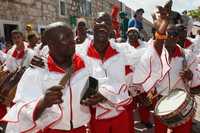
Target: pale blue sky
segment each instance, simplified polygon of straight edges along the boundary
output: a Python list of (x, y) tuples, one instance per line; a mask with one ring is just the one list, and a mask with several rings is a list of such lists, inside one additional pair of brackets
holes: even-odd
[[(144, 16), (144, 17), (151, 21), (152, 21), (151, 18), (151, 14), (154, 10), (155, 5), (162, 5), (168, 0), (118, 0), (128, 4), (128, 6), (134, 9), (135, 10), (139, 8), (144, 8), (145, 11)], [(172, 9), (177, 11), (182, 12), (184, 10), (196, 9), (199, 5), (200, 7), (200, 0), (173, 0), (173, 4)]]

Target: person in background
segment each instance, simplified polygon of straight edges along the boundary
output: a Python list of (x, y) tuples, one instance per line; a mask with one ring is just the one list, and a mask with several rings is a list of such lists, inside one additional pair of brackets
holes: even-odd
[(36, 32), (33, 32), (28, 35), (28, 39), (29, 45), (28, 46), (29, 48), (34, 50), (34, 49), (37, 45), (41, 43), (40, 40), (40, 38)]
[[(34, 52), (30, 49), (28, 47), (27, 43), (26, 43), (22, 40), (24, 40), (23, 34), (22, 32), (17, 30), (13, 30), (11, 33), (12, 40), (14, 44), (7, 52), (6, 55), (4, 62), (4, 65), (2, 69), (2, 73), (8, 74), (10, 73), (14, 73), (17, 71), (15, 70), (19, 70), (23, 67), (29, 67), (29, 65), (33, 56), (34, 56)], [(7, 105), (3, 104), (4, 102), (8, 102), (3, 100), (4, 101), (0, 102), (0, 116), (1, 118), (6, 114), (7, 110)], [(6, 91), (4, 88), (4, 92), (1, 89), (1, 93), (7, 92)], [(16, 75), (19, 76), (21, 75)], [(13, 104), (12, 102), (11, 104)]]
[(120, 38), (120, 24), (118, 20), (119, 14), (119, 6), (118, 5), (114, 5), (112, 8), (111, 17), (112, 15), (112, 27), (115, 34), (115, 39)]
[(23, 33), (21, 31), (17, 30), (13, 30), (11, 33), (13, 43), (15, 44), (8, 50), (6, 59), (5, 64), (4, 70), (7, 71), (12, 72), (16, 71), (19, 67), (24, 66), (28, 67), (32, 58), (34, 55), (34, 51), (28, 48), (28, 44), (25, 42), (24, 41)]
[[(137, 28), (133, 27), (132, 27), (128, 29), (127, 34), (128, 40), (127, 45), (130, 47), (127, 49), (133, 49), (139, 51), (140, 51), (141, 55), (140, 55), (141, 57), (143, 53), (144, 55), (144, 51), (148, 46), (149, 45), (145, 42), (140, 40), (139, 30)], [(133, 104), (136, 104), (136, 108), (138, 104), (138, 109), (141, 121), (141, 123), (145, 125), (148, 128), (152, 128), (153, 126), (150, 121), (150, 110), (146, 106), (141, 103), (140, 98), (141, 96), (142, 98), (142, 99), (146, 97), (147, 96), (147, 92), (146, 94), (145, 92), (135, 97), (133, 97), (135, 103)], [(141, 50), (142, 49), (144, 50)]]
[(126, 12), (120, 12), (119, 17), (120, 15), (121, 20), (121, 24), (120, 28), (121, 32), (121, 42), (126, 42), (127, 38), (127, 35), (126, 34), (128, 29), (128, 25), (129, 19)]
[(139, 29), (140, 34), (142, 34), (144, 38), (144, 40), (147, 40), (148, 39), (148, 35), (144, 29), (143, 24), (143, 17), (144, 9), (140, 8), (141, 9), (137, 9), (135, 13), (134, 18), (129, 20), (128, 25), (128, 27), (137, 27), (135, 28)]
[(195, 35), (194, 43), (200, 46), (200, 29), (198, 29), (197, 32), (196, 37)]
[(6, 40), (5, 43), (5, 47), (1, 50), (5, 53), (7, 53), (10, 48), (12, 48), (13, 44), (12, 40)]
[(4, 37), (0, 37), (0, 50), (2, 50), (5, 46), (4, 47), (5, 43)]
[(85, 19), (83, 18), (79, 18), (77, 21), (76, 38), (75, 36), (75, 38), (76, 44), (79, 45), (83, 44), (88, 41), (87, 30), (87, 24)]
[(32, 24), (27, 24), (25, 27), (25, 34), (24, 38), (25, 36), (24, 40), (28, 42), (28, 35), (33, 32), (33, 28)]
[(177, 24), (177, 31), (179, 35), (179, 37), (178, 35), (179, 39), (177, 43), (183, 48), (187, 48), (185, 49), (189, 48), (188, 49), (192, 48), (193, 43), (187, 36), (187, 27), (181, 24)]

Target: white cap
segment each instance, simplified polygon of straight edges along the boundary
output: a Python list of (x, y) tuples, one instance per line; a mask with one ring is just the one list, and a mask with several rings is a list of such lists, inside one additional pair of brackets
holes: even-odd
[(138, 28), (134, 27), (130, 27), (129, 29), (128, 27), (127, 33), (129, 33), (131, 31), (137, 31), (139, 34), (139, 32)]

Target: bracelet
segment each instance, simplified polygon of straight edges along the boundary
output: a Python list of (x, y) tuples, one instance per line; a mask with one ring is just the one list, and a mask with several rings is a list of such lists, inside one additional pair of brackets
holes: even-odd
[(164, 34), (161, 34), (157, 32), (155, 32), (155, 38), (159, 40), (166, 40), (167, 38), (168, 37)]

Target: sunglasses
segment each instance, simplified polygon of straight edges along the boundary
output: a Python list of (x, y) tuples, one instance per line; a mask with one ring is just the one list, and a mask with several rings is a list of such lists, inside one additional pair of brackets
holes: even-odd
[(167, 35), (175, 37), (178, 36), (178, 31), (174, 30), (168, 30), (167, 33)]

